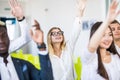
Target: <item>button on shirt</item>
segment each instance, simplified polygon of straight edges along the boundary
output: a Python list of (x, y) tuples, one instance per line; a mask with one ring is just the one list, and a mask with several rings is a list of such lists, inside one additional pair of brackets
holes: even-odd
[(19, 80), (17, 73), (15, 69), (14, 65), (10, 56), (9, 55), (7, 59), (8, 61), (7, 65), (5, 64), (2, 57), (0, 57), (0, 71), (1, 79), (4, 80)]

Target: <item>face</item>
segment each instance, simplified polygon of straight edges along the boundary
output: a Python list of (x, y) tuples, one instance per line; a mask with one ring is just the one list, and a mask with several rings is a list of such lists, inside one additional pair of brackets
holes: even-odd
[(109, 28), (105, 31), (105, 35), (104, 33), (102, 40), (101, 38), (100, 47), (104, 49), (108, 49), (110, 46), (113, 40), (112, 33)]
[(7, 30), (3, 27), (0, 27), (0, 54), (8, 52), (9, 44), (9, 39), (7, 34)]
[(54, 29), (52, 30), (50, 36), (51, 34), (51, 39), (52, 43), (61, 43), (63, 40), (63, 31), (61, 31), (58, 29)]
[(110, 24), (110, 26), (112, 30), (114, 39), (120, 39), (120, 25), (117, 23), (112, 23), (114, 24)]

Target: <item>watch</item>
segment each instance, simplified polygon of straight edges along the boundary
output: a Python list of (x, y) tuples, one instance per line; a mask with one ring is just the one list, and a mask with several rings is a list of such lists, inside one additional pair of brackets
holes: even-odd
[(40, 44), (37, 44), (37, 48), (40, 49), (46, 49), (46, 44), (44, 43)]
[(23, 16), (23, 18), (17, 21), (19, 21), (20, 22), (24, 20), (25, 18), (25, 16)]

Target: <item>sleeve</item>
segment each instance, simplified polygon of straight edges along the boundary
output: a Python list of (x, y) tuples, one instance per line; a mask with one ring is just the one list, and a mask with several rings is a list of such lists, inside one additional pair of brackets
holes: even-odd
[(40, 62), (40, 68), (41, 66), (40, 75), (40, 80), (53, 80), (53, 75), (51, 62), (50, 61), (49, 54), (43, 55), (39, 54)]
[(74, 47), (76, 43), (82, 28), (82, 22), (79, 17), (76, 17), (74, 22), (73, 25), (72, 31), (68, 42), (70, 49), (72, 49), (73, 52), (74, 48)]
[(81, 55), (81, 59), (84, 64), (93, 64), (98, 65), (96, 64), (97, 62), (97, 55), (95, 51), (94, 53), (88, 52), (90, 51), (86, 48), (82, 53)]
[(29, 27), (25, 19), (23, 21), (19, 22), (21, 31), (21, 36), (14, 40), (10, 42), (9, 53), (10, 51), (10, 53), (19, 49), (31, 40), (30, 38), (29, 31)]

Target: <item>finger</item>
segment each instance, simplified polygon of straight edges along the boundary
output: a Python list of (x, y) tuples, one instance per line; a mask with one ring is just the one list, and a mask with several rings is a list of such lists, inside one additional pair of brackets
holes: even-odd
[(15, 12), (14, 14), (13, 10), (11, 10), (11, 14), (14, 16), (15, 16)]
[(120, 13), (120, 9), (117, 13), (117, 17)]
[(12, 0), (8, 0), (10, 1), (8, 2), (12, 10), (14, 7), (14, 5)]
[(115, 4), (115, 0), (113, 0), (111, 4), (109, 5), (111, 6)]
[(119, 4), (116, 0), (113, 6), (114, 6), (114, 9), (115, 7), (116, 9)]
[(14, 6), (18, 6), (18, 1), (17, 0), (13, 0)]
[(37, 27), (35, 28), (41, 30), (40, 26), (37, 20), (34, 20), (34, 27)]

